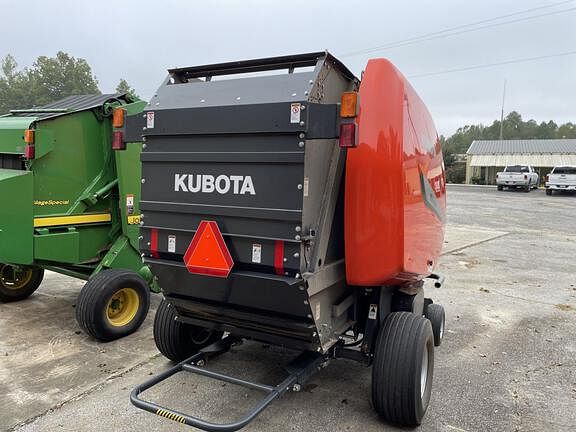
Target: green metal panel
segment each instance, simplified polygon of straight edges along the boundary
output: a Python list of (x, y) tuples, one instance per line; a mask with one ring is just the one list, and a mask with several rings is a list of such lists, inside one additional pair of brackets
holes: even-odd
[(37, 119), (34, 117), (0, 117), (0, 153), (9, 154), (23, 154), (25, 145), (23, 137), (24, 131), (30, 127), (30, 125)]
[(33, 211), (32, 207), (33, 183), (33, 176), (31, 172), (5, 169), (0, 169), (0, 196), (2, 200), (0, 207), (0, 262), (14, 264), (33, 264), (33, 242), (32, 238), (33, 228)]
[(80, 262), (80, 235), (75, 229), (65, 232), (49, 233), (34, 236), (34, 250), (36, 260), (43, 260), (64, 263), (76, 263)]

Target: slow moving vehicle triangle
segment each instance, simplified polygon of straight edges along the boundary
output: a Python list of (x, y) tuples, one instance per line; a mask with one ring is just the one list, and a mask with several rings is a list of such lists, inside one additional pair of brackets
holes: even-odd
[(201, 221), (195, 234), (184, 256), (184, 262), (189, 272), (193, 274), (200, 274), (221, 277), (227, 277), (232, 269), (234, 263), (217, 224), (213, 221)]

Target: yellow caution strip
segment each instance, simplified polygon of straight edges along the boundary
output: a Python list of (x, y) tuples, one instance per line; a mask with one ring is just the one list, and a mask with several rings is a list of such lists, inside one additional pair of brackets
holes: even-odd
[(72, 225), (96, 223), (111, 222), (111, 214), (107, 213), (100, 214), (91, 214), (71, 216), (48, 217), (36, 218), (34, 220), (34, 228), (47, 227), (67, 225)]
[(185, 418), (175, 413), (162, 409), (157, 409), (156, 414), (163, 417), (180, 423), (185, 424)]

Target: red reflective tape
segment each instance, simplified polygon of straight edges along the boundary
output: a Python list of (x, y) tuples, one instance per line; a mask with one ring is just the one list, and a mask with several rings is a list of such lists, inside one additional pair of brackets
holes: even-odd
[(156, 229), (151, 229), (150, 249), (152, 257), (155, 258), (159, 258), (158, 247), (158, 230)]
[(275, 244), (275, 250), (274, 267), (277, 275), (284, 275), (284, 241), (277, 240)]

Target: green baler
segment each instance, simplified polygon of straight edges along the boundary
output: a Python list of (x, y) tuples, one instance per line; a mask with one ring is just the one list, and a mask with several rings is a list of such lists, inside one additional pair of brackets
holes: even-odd
[(148, 267), (144, 265), (138, 251), (140, 217), (139, 208), (141, 168), (140, 162), (141, 142), (130, 142), (124, 126), (126, 116), (141, 115), (145, 102), (134, 101), (127, 95), (91, 95), (87, 96), (72, 96), (40, 108), (11, 111), (8, 115), (0, 116), (0, 289), (0, 302), (19, 301), (31, 295), (41, 284), (45, 269), (87, 280), (79, 295), (76, 307), (76, 316), (79, 324), (87, 333), (100, 340), (112, 340), (134, 332), (147, 316), (150, 300), (150, 290), (158, 292), (159, 288)]

